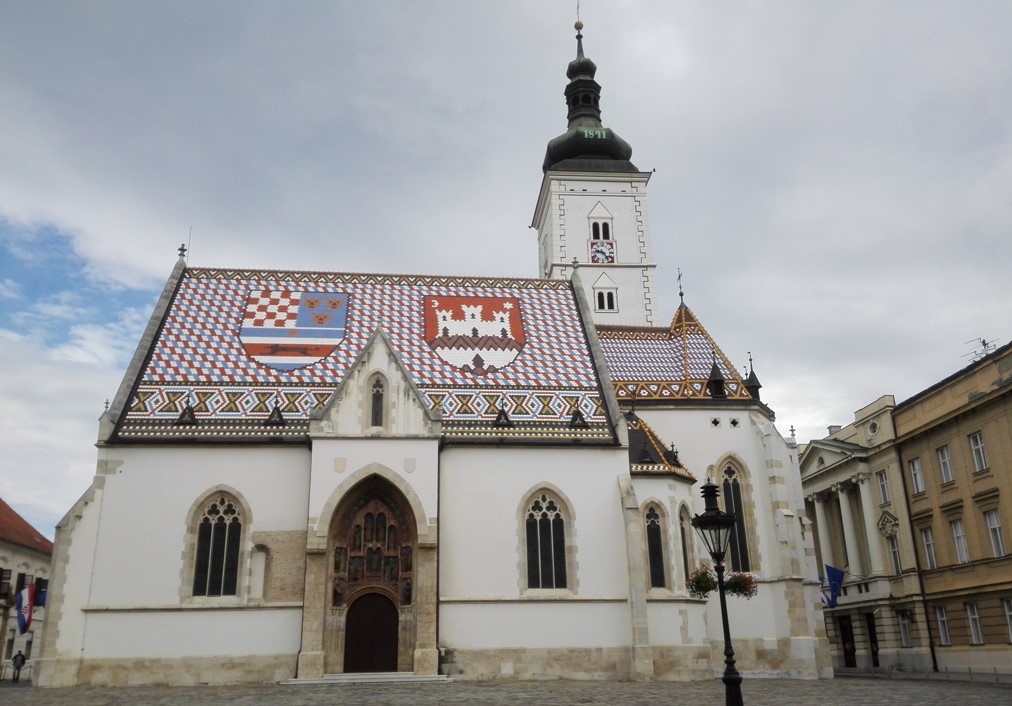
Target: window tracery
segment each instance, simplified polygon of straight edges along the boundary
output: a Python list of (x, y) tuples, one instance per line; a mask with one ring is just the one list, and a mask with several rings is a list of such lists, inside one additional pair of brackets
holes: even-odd
[(238, 572), (242, 532), (242, 517), (236, 501), (224, 495), (217, 495), (205, 507), (198, 520), (193, 587), (193, 596), (218, 596), (237, 595)]
[(663, 588), (667, 585), (664, 566), (664, 553), (663, 530), (660, 516), (655, 506), (650, 505), (645, 514), (650, 582), (650, 586), (654, 588)]
[(565, 518), (559, 503), (550, 494), (542, 492), (536, 495), (527, 508), (525, 526), (527, 557), (528, 588), (544, 588), (551, 589), (567, 587)]
[(724, 512), (733, 513), (737, 519), (733, 529), (727, 551), (732, 570), (736, 572), (750, 572), (750, 564), (748, 546), (748, 532), (746, 526), (741, 479), (739, 473), (735, 467), (729, 464), (725, 467), (722, 492), (725, 507)]

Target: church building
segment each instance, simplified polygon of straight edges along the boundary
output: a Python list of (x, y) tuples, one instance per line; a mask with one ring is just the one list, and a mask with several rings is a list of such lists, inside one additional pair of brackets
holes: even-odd
[(727, 599), (738, 668), (745, 676), (831, 677), (810, 524), (806, 517), (795, 443), (779, 434), (754, 372), (742, 377), (683, 300), (670, 321), (661, 321), (646, 201), (649, 176), (632, 164), (632, 147), (602, 122), (597, 67), (584, 54), (580, 33), (565, 92), (569, 129), (548, 144), (533, 221), (539, 244), (539, 279), (190, 267), (181, 251), (114, 399), (100, 420), (95, 479), (57, 527), (46, 629), (35, 679), (39, 685), (270, 682), (376, 671), (470, 679), (594, 678), (648, 680), (709, 680), (724, 669), (719, 602), (690, 596), (686, 578), (709, 560), (689, 521), (703, 509), (698, 487), (708, 477), (720, 487), (722, 507), (738, 518), (727, 567), (758, 578), (757, 596)]

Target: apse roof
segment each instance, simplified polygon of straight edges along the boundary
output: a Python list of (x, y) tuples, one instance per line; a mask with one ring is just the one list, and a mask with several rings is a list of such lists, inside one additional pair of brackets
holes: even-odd
[(596, 368), (571, 283), (545, 280), (182, 268), (177, 265), (171, 296), (167, 296), (141, 363), (128, 375), (111, 415), (118, 418), (114, 437), (120, 441), (195, 438), (218, 440), (305, 438), (313, 411), (324, 405), (347, 374), (376, 330), (381, 328), (424, 402), (442, 415), (443, 437), (464, 439), (589, 440), (615, 442)]
[(669, 327), (646, 327), (603, 325), (597, 327), (597, 332), (619, 402), (637, 401), (712, 400), (706, 387), (714, 361), (725, 379), (725, 390), (729, 401), (748, 401), (753, 400), (739, 374), (689, 308), (681, 303)]

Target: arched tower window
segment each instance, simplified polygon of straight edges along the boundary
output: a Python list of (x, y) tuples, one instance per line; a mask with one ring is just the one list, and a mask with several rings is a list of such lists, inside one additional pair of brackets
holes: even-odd
[(731, 465), (726, 465), (723, 474), (723, 484), (722, 493), (724, 501), (724, 511), (728, 513), (734, 513), (737, 519), (729, 542), (728, 553), (732, 570), (737, 572), (750, 571), (750, 565), (748, 548), (745, 509), (743, 501), (742, 484), (739, 472)]
[(532, 500), (527, 508), (525, 522), (527, 570), (527, 588), (555, 589), (567, 587), (566, 538), (566, 521), (559, 502), (547, 492), (539, 492)]
[(664, 588), (667, 584), (665, 575), (663, 529), (659, 513), (654, 505), (649, 505), (645, 514), (650, 584), (654, 588)]
[(242, 518), (238, 503), (227, 495), (217, 494), (204, 508), (198, 519), (193, 588), (193, 596), (224, 596), (237, 594), (238, 572), (241, 546)]
[(384, 403), (385, 387), (383, 379), (378, 376), (372, 380), (371, 390), (370, 425), (376, 427), (383, 426), (384, 420)]

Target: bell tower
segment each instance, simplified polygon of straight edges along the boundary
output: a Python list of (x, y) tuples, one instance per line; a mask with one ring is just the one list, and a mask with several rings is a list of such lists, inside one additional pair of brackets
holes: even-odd
[(543, 168), (544, 175), (532, 224), (538, 232), (540, 277), (554, 279), (575, 278), (590, 303), (595, 324), (654, 325), (656, 302), (655, 268), (646, 212), (646, 187), (651, 173), (639, 171), (631, 161), (632, 147), (616, 133), (602, 125), (600, 103), (601, 86), (595, 80), (597, 65), (583, 54), (582, 22), (576, 21), (577, 57), (568, 65), (565, 95), (568, 111), (568, 130), (548, 143)]

